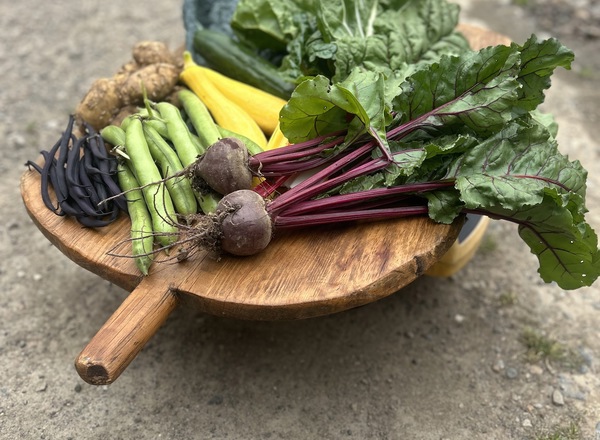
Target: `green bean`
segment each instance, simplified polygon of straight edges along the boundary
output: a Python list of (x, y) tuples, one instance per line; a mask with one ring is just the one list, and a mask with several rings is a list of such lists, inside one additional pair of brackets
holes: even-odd
[(144, 134), (142, 124), (139, 118), (132, 118), (126, 128), (126, 151), (130, 159), (130, 165), (142, 189), (145, 201), (152, 218), (153, 229), (157, 236), (157, 240), (164, 246), (168, 246), (174, 243), (177, 239), (176, 212), (171, 198), (166, 188), (159, 170), (153, 160)]
[(123, 119), (120, 126), (125, 131), (127, 127), (132, 119), (140, 119), (152, 126), (164, 138), (168, 138), (168, 132), (166, 123), (160, 119), (160, 116), (157, 111), (153, 111), (151, 116), (146, 108), (140, 109), (134, 114), (128, 116)]
[(142, 192), (139, 188), (139, 184), (134, 174), (126, 163), (122, 162), (118, 166), (118, 179), (120, 187), (124, 191), (127, 202), (129, 216), (131, 220), (130, 234), (132, 246), (132, 254), (135, 259), (135, 263), (138, 268), (144, 275), (148, 275), (149, 269), (153, 260), (153, 249), (154, 239), (152, 225), (152, 220), (144, 199)]
[(186, 215), (195, 214), (198, 209), (197, 202), (188, 177), (182, 174), (183, 167), (177, 154), (167, 142), (151, 125), (146, 123), (150, 121), (142, 121), (143, 129), (150, 152), (153, 158), (161, 168), (163, 178), (166, 179), (165, 183), (174, 204), (176, 210), (179, 214)]
[(120, 126), (124, 131), (126, 131), (128, 127), (130, 122), (134, 119), (139, 119), (139, 115), (135, 114), (136, 115), (130, 115), (124, 118), (121, 123)]
[(160, 120), (155, 118), (144, 119), (144, 121), (147, 125), (151, 127), (157, 132), (164, 138), (166, 139), (170, 139), (168, 131), (167, 125), (164, 121)]
[[(198, 144), (193, 140), (193, 136), (183, 118), (178, 108), (170, 103), (164, 102), (155, 104), (162, 120), (166, 122), (168, 130), (168, 138), (174, 146), (178, 156), (183, 166), (187, 167), (195, 162), (200, 155), (204, 153), (204, 149), (200, 149)], [(215, 211), (221, 196), (212, 191), (200, 191), (194, 187), (194, 194), (203, 213), (207, 214)]]
[(168, 136), (175, 148), (183, 166), (186, 167), (194, 163), (199, 155), (203, 154), (203, 151), (199, 151), (196, 145), (190, 137), (190, 132), (185, 122), (182, 117), (180, 110), (173, 104), (166, 102), (160, 102), (155, 105), (162, 120), (166, 123), (168, 131)]
[(198, 151), (202, 151), (204, 153), (206, 149), (203, 144), (199, 137), (195, 134), (190, 132), (190, 136), (195, 145), (198, 150)]
[(103, 139), (107, 142), (111, 144), (116, 147), (125, 145), (126, 138), (125, 131), (122, 127), (115, 125), (109, 125), (104, 128), (100, 132)]
[(222, 196), (214, 191), (211, 191), (206, 192), (202, 192), (195, 191), (195, 195), (202, 210), (202, 212), (206, 214), (215, 212), (218, 204)]
[(205, 150), (217, 141), (222, 137), (209, 111), (206, 106), (198, 96), (192, 91), (184, 89), (178, 93), (178, 97), (183, 106), (198, 137)]

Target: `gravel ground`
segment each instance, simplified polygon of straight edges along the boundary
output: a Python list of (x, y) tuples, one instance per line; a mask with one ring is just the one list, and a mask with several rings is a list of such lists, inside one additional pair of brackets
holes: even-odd
[[(111, 74), (128, 59), (130, 46), (144, 38), (164, 41), (174, 48), (184, 41), (179, 2), (96, 2), (24, 0), (0, 5), (0, 136), (5, 140), (0, 168), (0, 243), (6, 253), (0, 264), (0, 439), (211, 439), (413, 439), (417, 440), (494, 439), (600, 439), (600, 337), (600, 285), (570, 293), (538, 281), (535, 259), (518, 239), (514, 226), (493, 222), (476, 259), (452, 279), (422, 278), (385, 300), (340, 314), (297, 322), (250, 322), (218, 318), (179, 308), (114, 385), (95, 387), (80, 380), (73, 366), (74, 358), (128, 294), (76, 265), (51, 246), (26, 215), (17, 187), (26, 162), (58, 137), (70, 112), (95, 78)], [(578, 55), (573, 71), (558, 73), (544, 107), (558, 116), (561, 149), (589, 169), (588, 221), (600, 232), (600, 148), (594, 131), (599, 122), (598, 1), (521, 1), (522, 7), (503, 0), (464, 1), (463, 19), (502, 32), (519, 42), (534, 32), (541, 36), (559, 35)], [(533, 346), (546, 357), (528, 351)]]

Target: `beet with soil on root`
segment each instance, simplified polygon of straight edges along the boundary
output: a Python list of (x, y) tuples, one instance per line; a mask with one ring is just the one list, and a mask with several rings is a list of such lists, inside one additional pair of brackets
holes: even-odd
[(218, 257), (224, 254), (228, 254), (236, 256), (249, 256), (259, 253), (267, 247), (271, 240), (273, 232), (272, 220), (266, 209), (265, 200), (258, 194), (251, 190), (239, 190), (224, 196), (220, 201), (215, 212), (207, 214), (198, 214), (186, 217), (186, 222), (179, 224), (180, 238), (177, 244), (181, 245), (181, 254), (187, 257), (197, 250), (204, 250), (214, 254)]
[(266, 209), (265, 200), (258, 194), (251, 190), (239, 190), (226, 195), (219, 203), (217, 209), (217, 215), (224, 212), (229, 213), (221, 221), (221, 249), (225, 252), (239, 256), (249, 256), (260, 252), (266, 248), (271, 241), (273, 228), (271, 219)]

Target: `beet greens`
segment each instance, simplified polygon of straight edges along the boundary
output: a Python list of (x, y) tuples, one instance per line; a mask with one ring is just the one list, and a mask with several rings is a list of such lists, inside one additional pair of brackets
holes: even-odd
[[(477, 213), (517, 223), (520, 236), (539, 259), (541, 279), (569, 290), (591, 285), (600, 273), (600, 253), (596, 234), (585, 220), (586, 172), (578, 161), (571, 161), (559, 152), (556, 140), (556, 125), (549, 116), (537, 111), (556, 67), (569, 68), (574, 54), (554, 39), (539, 41), (534, 35), (524, 44), (492, 47), (455, 56), (446, 56), (402, 79), (356, 68), (343, 82), (333, 83), (322, 75), (307, 79), (299, 85), (281, 114), (281, 128), (293, 145), (250, 157), (250, 167), (267, 179), (255, 190), (265, 197), (279, 191), (265, 206), (275, 229), (353, 220), (393, 218), (415, 215), (428, 215), (437, 222), (450, 223), (463, 213)], [(309, 170), (310, 176), (288, 190), (283, 190), (285, 183)]]

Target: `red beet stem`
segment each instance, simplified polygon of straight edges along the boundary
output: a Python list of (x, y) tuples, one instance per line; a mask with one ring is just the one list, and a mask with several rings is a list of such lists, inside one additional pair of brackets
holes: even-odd
[(273, 222), (276, 229), (295, 228), (343, 222), (365, 220), (380, 220), (406, 217), (420, 215), (426, 215), (429, 208), (425, 205), (417, 205), (415, 206), (406, 206), (390, 208), (359, 210), (355, 210), (347, 212), (336, 212), (291, 216), (280, 215), (273, 218)]
[(359, 205), (364, 206), (365, 203), (380, 199), (385, 199), (381, 203), (399, 200), (409, 194), (416, 194), (445, 188), (454, 185), (454, 181), (453, 180), (442, 181), (410, 184), (392, 187), (378, 188), (345, 194), (341, 194), (314, 200), (307, 200), (296, 203), (283, 211), (279, 215), (291, 216), (302, 215), (313, 212), (327, 211), (332, 209), (341, 210), (348, 207)]

